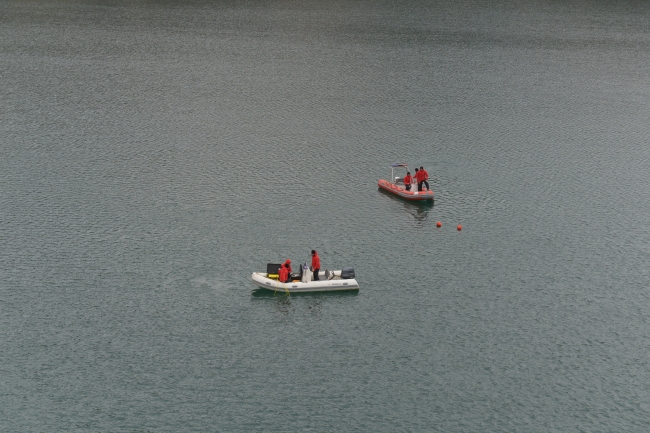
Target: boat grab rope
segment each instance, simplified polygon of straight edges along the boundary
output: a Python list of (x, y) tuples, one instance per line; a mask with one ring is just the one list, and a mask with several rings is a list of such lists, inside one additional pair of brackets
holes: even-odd
[[(283, 283), (283, 286), (285, 290), (286, 294), (286, 296), (290, 296), (290, 292), (289, 292), (287, 287), (286, 284)], [(275, 297), (277, 292), (277, 287), (275, 287), (274, 294)]]

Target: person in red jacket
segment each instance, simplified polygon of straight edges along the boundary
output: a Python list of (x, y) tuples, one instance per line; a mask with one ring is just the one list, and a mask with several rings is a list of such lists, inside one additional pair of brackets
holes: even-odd
[(424, 174), (417, 169), (419, 168), (416, 168), (415, 171), (415, 179), (417, 183), (418, 187), (418, 191), (422, 191), (422, 174)]
[(288, 259), (284, 262), (284, 266), (287, 268), (289, 275), (290, 275), (292, 271), (291, 264), (291, 263), (290, 259)]
[(279, 281), (283, 283), (286, 283), (288, 280), (289, 276), (289, 272), (285, 264), (283, 264), (280, 266), (279, 273)]
[(413, 177), (412, 177), (410, 172), (407, 172), (407, 174), (404, 178), (403, 180), (405, 187), (406, 190), (409, 191), (411, 190), (411, 185), (413, 181)]
[(420, 171), (422, 179), (421, 183), (426, 184), (426, 186), (427, 190), (431, 190), (430, 189), (428, 181), (429, 176), (427, 171), (422, 168), (424, 167), (421, 166), (419, 171)]
[(312, 264), (311, 266), (313, 270), (313, 280), (318, 282), (319, 278), (318, 274), (321, 266), (320, 263), (320, 259), (317, 252), (314, 250), (311, 251), (312, 257)]

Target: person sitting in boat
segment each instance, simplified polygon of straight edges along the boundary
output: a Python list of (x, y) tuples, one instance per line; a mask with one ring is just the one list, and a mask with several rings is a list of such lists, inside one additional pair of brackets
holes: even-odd
[(430, 189), (428, 181), (429, 176), (427, 171), (422, 168), (424, 167), (420, 166), (420, 170), (422, 180), (421, 182), (426, 185), (427, 190), (431, 190)]
[(312, 257), (312, 262), (313, 280), (315, 281), (319, 281), (319, 277), (318, 274), (320, 270), (320, 259), (317, 252), (314, 250), (311, 251)]
[(290, 273), (284, 263), (280, 266), (279, 273), (279, 281), (283, 283), (285, 283), (288, 281)]
[(288, 259), (284, 262), (284, 266), (288, 269), (289, 275), (291, 274), (292, 270), (291, 264), (291, 260), (289, 259)]
[(409, 191), (411, 190), (411, 185), (413, 181), (413, 177), (412, 177), (410, 172), (407, 172), (407, 174), (404, 178), (403, 180), (405, 187), (406, 190)]

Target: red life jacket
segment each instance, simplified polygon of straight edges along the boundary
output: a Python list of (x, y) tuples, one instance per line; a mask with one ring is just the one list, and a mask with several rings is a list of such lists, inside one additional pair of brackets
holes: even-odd
[(408, 175), (404, 177), (404, 184), (406, 185), (410, 185), (412, 183), (413, 179), (414, 178), (410, 175)]
[(281, 265), (279, 272), (279, 281), (285, 283), (283, 282), (287, 282), (289, 276), (289, 272), (287, 268), (283, 265)]
[(291, 263), (289, 259), (287, 259), (283, 265), (288, 269), (288, 273), (290, 274), (292, 272), (292, 268), (290, 263)]
[(427, 171), (423, 169), (419, 171), (421, 172), (419, 173), (423, 173), (423, 179), (421, 180), (428, 180), (429, 176)]
[(416, 172), (415, 177), (418, 183), (422, 181), (423, 179), (423, 174), (424, 176), (423, 170)]
[(320, 269), (320, 259), (317, 253), (312, 256), (312, 268), (315, 269)]

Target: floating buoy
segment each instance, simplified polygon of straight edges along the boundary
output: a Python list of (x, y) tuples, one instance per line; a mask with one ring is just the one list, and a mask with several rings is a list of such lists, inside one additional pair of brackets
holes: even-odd
[(436, 224), (437, 227), (441, 227), (442, 225), (442, 224), (439, 220)]
[(457, 230), (460, 231), (462, 230), (462, 225), (459, 224), (457, 227)]

